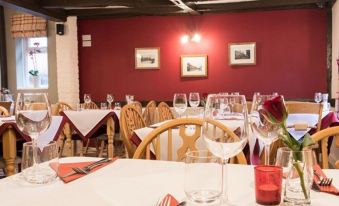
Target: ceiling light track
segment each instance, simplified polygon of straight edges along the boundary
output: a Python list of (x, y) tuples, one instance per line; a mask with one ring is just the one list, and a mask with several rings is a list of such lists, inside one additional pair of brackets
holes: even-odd
[(192, 14), (197, 15), (201, 14), (199, 12), (191, 8), (184, 3), (180, 0), (169, 0), (178, 7), (185, 11), (186, 12)]

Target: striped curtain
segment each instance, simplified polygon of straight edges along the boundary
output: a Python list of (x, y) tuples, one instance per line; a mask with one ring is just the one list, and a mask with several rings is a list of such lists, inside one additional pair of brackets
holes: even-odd
[(36, 37), (40, 37), (47, 36), (47, 21), (44, 19), (40, 17), (36, 17), (31, 15), (13, 15), (11, 19), (11, 31), (13, 38), (17, 38)]

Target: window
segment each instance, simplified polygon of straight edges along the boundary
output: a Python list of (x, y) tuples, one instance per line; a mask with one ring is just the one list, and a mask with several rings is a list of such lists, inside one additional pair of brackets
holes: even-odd
[(17, 82), (17, 88), (20, 89), (43, 88), (48, 88), (48, 68), (47, 37), (40, 37), (38, 38), (18, 38), (16, 41), (16, 58), (17, 66), (16, 64)]

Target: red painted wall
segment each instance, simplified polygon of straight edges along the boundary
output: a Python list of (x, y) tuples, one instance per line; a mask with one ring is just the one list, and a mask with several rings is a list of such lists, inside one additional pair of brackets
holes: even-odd
[[(304, 10), (292, 10), (204, 15), (205, 16), (142, 17), (114, 19), (80, 20), (78, 29), (79, 39), (80, 86), (81, 96), (85, 93), (91, 93), (94, 101), (103, 101), (107, 92), (113, 93), (119, 100), (124, 99), (124, 94), (134, 94), (137, 100), (171, 100), (174, 93), (195, 91), (204, 92), (237, 91), (251, 97), (253, 92), (270, 93), (274, 91), (284, 94), (286, 98), (312, 98), (315, 91), (326, 92), (326, 14), (324, 10), (316, 9), (306, 9)], [(257, 64), (253, 66), (241, 66), (233, 67), (229, 66), (227, 44), (233, 42), (253, 42), (257, 43)], [(208, 78), (180, 78), (180, 56), (187, 54), (208, 54)], [(135, 47), (160, 47), (160, 70), (136, 70), (134, 56)], [(181, 44), (180, 37), (193, 27), (200, 32), (202, 39), (200, 43)], [(81, 47), (81, 38), (82, 34), (90, 34), (92, 38), (92, 47)]]

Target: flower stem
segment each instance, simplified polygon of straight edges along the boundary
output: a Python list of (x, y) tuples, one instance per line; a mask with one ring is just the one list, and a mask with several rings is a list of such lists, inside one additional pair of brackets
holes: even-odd
[(306, 188), (304, 178), (304, 174), (299, 163), (300, 162), (295, 161), (294, 160), (293, 165), (295, 168), (299, 176), (300, 180), (300, 184), (302, 188), (305, 199), (308, 199), (308, 195), (306, 191)]

